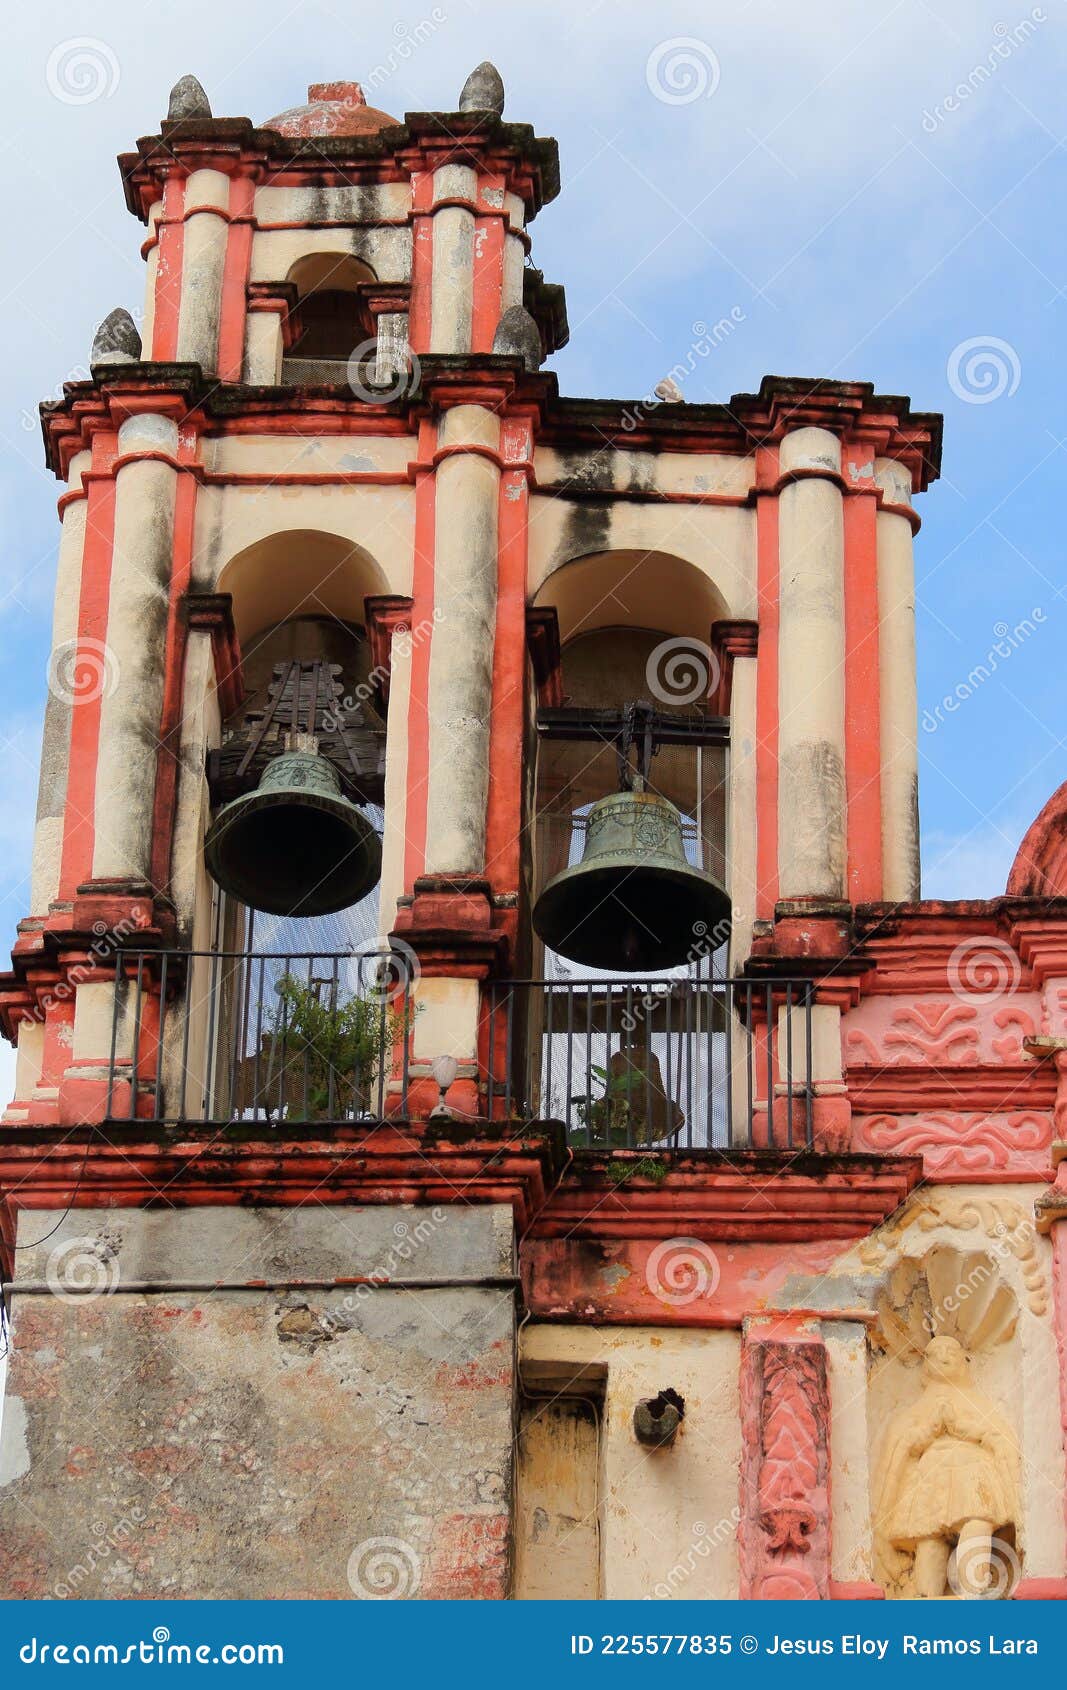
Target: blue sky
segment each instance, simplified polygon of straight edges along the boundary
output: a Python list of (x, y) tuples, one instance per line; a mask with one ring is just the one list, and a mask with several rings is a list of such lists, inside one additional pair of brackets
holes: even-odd
[[(695, 325), (734, 314), (735, 329), (686, 379), (685, 397), (704, 402), (755, 389), (764, 373), (867, 379), (945, 417), (944, 480), (925, 497), (918, 551), (920, 709), (931, 711), (984, 660), (1002, 630), (1030, 617), (1033, 629), (956, 710), (919, 737), (926, 894), (988, 896), (1001, 891), (1018, 838), (1067, 771), (1062, 679), (1065, 606), (1061, 501), (1067, 458), (1062, 349), (1067, 312), (1066, 159), (1062, 97), (1067, 41), (1063, 0), (1035, 7), (982, 0), (749, 0), (723, 5), (457, 0), (394, 7), (267, 0), (45, 3), (7, 19), (3, 152), (5, 233), (0, 580), (3, 805), (0, 809), (0, 937), (6, 950), (27, 907), (29, 856), (54, 573), (56, 485), (42, 467), (36, 402), (85, 366), (94, 325), (116, 304), (138, 307), (143, 291), (140, 225), (125, 211), (114, 155), (157, 127), (171, 82), (188, 69), (202, 78), (218, 115), (268, 116), (302, 99), (307, 82), (385, 71), (371, 98), (393, 112), (452, 106), (467, 72), (485, 55), (499, 63), (508, 89), (507, 115), (559, 137), (564, 193), (534, 224), (534, 261), (568, 289), (572, 344), (552, 361), (565, 394), (640, 396), (690, 351)], [(94, 99), (63, 79), (70, 45), (87, 36)], [(991, 360), (961, 379), (964, 344), (991, 345)]]

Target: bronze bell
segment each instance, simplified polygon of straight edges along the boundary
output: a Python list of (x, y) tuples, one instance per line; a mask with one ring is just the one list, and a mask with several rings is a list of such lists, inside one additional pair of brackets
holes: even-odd
[(357, 805), (342, 795), (339, 777), (331, 762), (319, 753), (314, 735), (291, 735), (287, 749), (271, 760), (254, 791), (232, 800), (219, 811), (205, 839), (205, 859), (210, 874), (223, 889), (253, 909), (288, 916), (319, 916), (357, 904), (377, 883), (381, 874), (381, 845), (373, 826)]
[(589, 811), (583, 861), (558, 873), (542, 891), (532, 916), (536, 930), (549, 948), (576, 963), (598, 969), (635, 973), (668, 969), (708, 953), (708, 937), (721, 922), (724, 930), (710, 941), (713, 946), (723, 939), (731, 905), (726, 891), (711, 877), (686, 861), (680, 812), (667, 799), (644, 790), (620, 791), (596, 802)]

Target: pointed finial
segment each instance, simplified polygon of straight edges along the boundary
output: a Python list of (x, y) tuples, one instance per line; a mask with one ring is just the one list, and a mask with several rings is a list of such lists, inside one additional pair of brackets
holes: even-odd
[(516, 304), (509, 307), (503, 312), (494, 336), (492, 350), (494, 354), (503, 354), (521, 357), (527, 371), (539, 370), (543, 355), (540, 333), (533, 317), (524, 306)]
[(140, 335), (130, 313), (124, 308), (119, 307), (111, 311), (100, 324), (93, 339), (89, 365), (139, 362), (142, 355), (142, 344)]
[(497, 68), (490, 61), (484, 61), (471, 72), (463, 86), (459, 101), (459, 111), (490, 111), (501, 117), (504, 109), (505, 93), (503, 81)]
[(172, 88), (169, 99), (168, 120), (173, 122), (189, 119), (210, 119), (212, 115), (209, 99), (202, 85), (196, 77), (187, 73), (181, 77)]

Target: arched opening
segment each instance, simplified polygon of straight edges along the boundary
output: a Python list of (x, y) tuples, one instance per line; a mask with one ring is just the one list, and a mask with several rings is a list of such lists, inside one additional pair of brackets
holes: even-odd
[[(642, 725), (637, 748), (646, 791), (675, 807), (686, 863), (725, 886), (728, 730), (712, 704), (718, 671), (709, 636), (727, 608), (708, 577), (684, 560), (667, 554), (616, 552), (587, 556), (564, 565), (543, 583), (535, 603), (555, 608), (560, 634), (562, 704), (539, 709), (531, 823), (531, 909), (548, 884), (600, 848), (587, 824), (592, 807), (620, 787), (619, 749), (635, 721)], [(730, 1045), (722, 988), (728, 924), (702, 922), (698, 897), (669, 879), (665, 896), (677, 904), (692, 940), (671, 969), (588, 966), (533, 938), (532, 975), (545, 983), (531, 1003), (531, 1044), (540, 1109), (567, 1120), (576, 1146), (681, 1145), (700, 1147), (727, 1141), (729, 1130), (725, 1074)], [(653, 881), (641, 870), (633, 876), (636, 906), (653, 895)], [(577, 907), (584, 922), (583, 892), (576, 889)]]
[(210, 826), (204, 848), (205, 883), (211, 904), (210, 949), (192, 959), (187, 1026), (171, 1028), (172, 1065), (204, 1088), (204, 1112), (224, 1118), (379, 1119), (404, 1047), (402, 1034), (390, 992), (380, 987), (379, 885), (343, 907), (315, 915), (280, 906), (275, 891), (291, 869), (311, 872), (318, 892), (332, 874), (336, 885), (360, 884), (361, 863), (376, 871), (382, 836), (385, 732), (364, 623), (364, 600), (387, 584), (372, 556), (337, 534), (302, 530), (272, 535), (233, 557), (219, 575), (218, 589), (231, 596), (246, 685), (241, 705), (221, 726), (220, 742), (207, 759)]
[[(335, 534), (310, 529), (272, 535), (236, 555), (222, 570), (217, 588), (232, 597), (234, 622), (242, 654), (246, 696), (234, 717), (224, 723), (219, 758), (226, 765), (231, 745), (244, 745), (272, 704), (274, 692), (296, 666), (306, 671), (317, 663), (326, 674), (317, 684), (331, 689), (338, 706), (319, 722), (328, 729), (322, 748), (339, 767), (344, 795), (362, 805), (380, 836), (383, 830), (381, 773), (370, 770), (376, 745), (384, 765), (385, 724), (379, 710), (364, 622), (364, 599), (385, 590), (385, 575), (368, 552)], [(243, 915), (245, 944), (255, 950), (333, 953), (353, 949), (377, 936), (380, 927), (377, 886), (358, 903), (325, 916), (283, 915), (250, 909)], [(291, 678), (285, 704), (278, 708), (264, 738), (264, 751), (278, 751), (291, 724)], [(341, 727), (354, 731), (361, 773), (357, 778), (348, 761)], [(219, 930), (227, 923), (220, 911)]]
[(375, 279), (374, 273), (368, 265), (348, 254), (321, 252), (306, 255), (293, 265), (287, 278), (298, 289), (299, 335), (288, 350), (286, 361), (317, 362), (347, 362), (354, 350), (373, 335), (373, 324), (363, 302), (362, 285)]

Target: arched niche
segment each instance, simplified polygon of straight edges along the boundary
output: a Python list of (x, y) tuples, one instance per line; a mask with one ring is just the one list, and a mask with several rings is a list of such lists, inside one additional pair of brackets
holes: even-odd
[[(696, 728), (712, 714), (709, 699), (717, 671), (710, 640), (712, 624), (726, 615), (726, 603), (706, 574), (674, 554), (622, 550), (587, 554), (560, 566), (542, 583), (533, 605), (554, 608), (560, 629), (562, 706), (569, 711), (622, 711), (631, 702), (646, 701), (661, 715), (691, 717)], [(552, 725), (541, 718), (534, 803), (534, 898), (554, 875), (583, 856), (585, 816), (591, 804), (617, 788), (617, 762), (610, 744), (554, 735)], [(727, 750), (709, 725), (708, 743), (662, 744), (652, 759), (648, 785), (680, 810), (688, 859), (722, 882), (727, 879), (725, 821), (726, 816)], [(556, 972), (556, 958), (543, 958), (547, 973)]]
[(350, 254), (327, 251), (317, 251), (302, 256), (291, 267), (286, 279), (298, 289), (299, 332), (287, 354), (288, 359), (307, 361), (347, 361), (355, 349), (372, 335), (373, 325), (364, 305), (361, 289), (376, 278), (370, 266)]
[[(240, 729), (249, 713), (264, 709), (276, 664), (315, 660), (337, 667), (343, 700), (358, 699), (361, 713), (371, 727), (380, 728), (370, 674), (372, 667), (364, 626), (366, 597), (383, 592), (388, 583), (372, 554), (337, 534), (314, 530), (295, 530), (274, 534), (244, 549), (227, 562), (219, 577), (218, 591), (230, 594), (244, 672), (245, 696), (239, 711), (221, 727), (223, 738)], [(377, 933), (378, 897), (376, 888), (361, 904), (331, 916), (295, 920), (254, 915), (244, 923), (244, 942), (261, 949), (330, 952), (360, 942)], [(380, 833), (385, 823), (376, 802), (367, 810)]]
[(561, 564), (542, 582), (532, 601), (535, 606), (554, 605), (558, 618), (562, 646), (581, 634), (608, 626), (653, 628), (674, 636), (689, 636), (707, 643), (713, 622), (731, 614), (727, 602), (708, 574), (689, 561), (673, 553), (624, 549), (588, 553)]
[(389, 585), (381, 568), (369, 551), (336, 533), (310, 529), (295, 529), (274, 533), (246, 547), (227, 562), (219, 574), (216, 591), (231, 595), (235, 628), (246, 662), (257, 639), (266, 631), (297, 617), (324, 616), (361, 627), (364, 620), (364, 598), (389, 591)]

